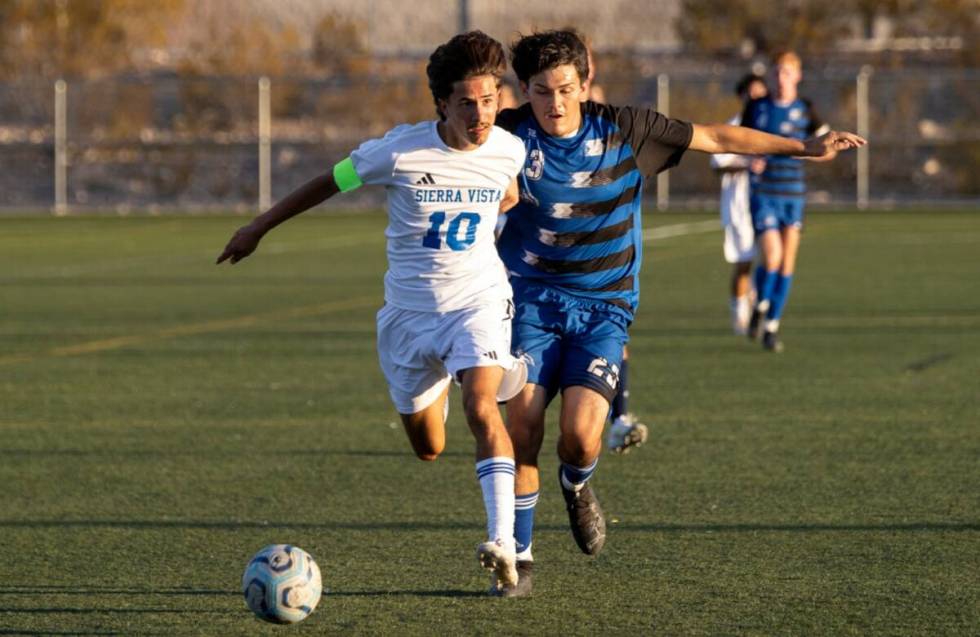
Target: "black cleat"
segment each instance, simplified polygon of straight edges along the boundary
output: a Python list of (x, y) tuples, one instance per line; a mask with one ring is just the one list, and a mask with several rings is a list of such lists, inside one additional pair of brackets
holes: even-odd
[(783, 352), (784, 348), (782, 341), (778, 337), (778, 332), (772, 332), (768, 331), (763, 334), (762, 345), (765, 350), (777, 353)]
[(521, 597), (530, 597), (532, 593), (533, 573), (533, 567), (534, 561), (517, 561), (516, 568), (518, 575), (518, 582), (514, 585), (506, 585), (499, 587), (493, 586), (490, 591), (491, 595), (495, 596), (508, 598)]
[(749, 322), (746, 334), (749, 340), (754, 341), (758, 340), (759, 336), (760, 327), (762, 320), (762, 312), (756, 307), (752, 312)]
[(567, 490), (561, 482), (561, 471), (559, 467), (559, 483), (566, 503), (571, 531), (576, 542), (581, 551), (588, 555), (597, 555), (603, 547), (606, 535), (606, 524), (603, 512), (588, 481), (579, 491)]

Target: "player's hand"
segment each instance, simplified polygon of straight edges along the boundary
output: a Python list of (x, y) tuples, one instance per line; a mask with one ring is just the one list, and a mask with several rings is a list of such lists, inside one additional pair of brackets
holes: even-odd
[(230, 259), (230, 263), (234, 264), (253, 253), (261, 239), (263, 235), (260, 231), (251, 224), (249, 224), (238, 229), (226, 246), (221, 254), (216, 261), (216, 265)]
[(865, 139), (853, 133), (835, 131), (831, 131), (823, 135), (804, 140), (804, 152), (802, 156), (829, 159), (833, 158), (838, 152), (863, 146), (867, 143)]
[(756, 157), (751, 160), (749, 165), (749, 169), (751, 173), (756, 174), (762, 174), (765, 170), (766, 164), (766, 160), (760, 157)]

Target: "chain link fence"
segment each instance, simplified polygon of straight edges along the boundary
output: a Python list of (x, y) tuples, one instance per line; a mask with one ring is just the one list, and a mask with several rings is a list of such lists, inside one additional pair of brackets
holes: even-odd
[[(260, 154), (260, 108), (258, 78), (190, 77), (171, 75), (66, 82), (63, 123), (56, 123), (56, 92), (53, 80), (0, 84), (0, 209), (10, 211), (36, 210), (87, 211), (137, 212), (219, 210), (254, 211), (262, 195), (260, 156), (268, 158), (269, 198), (277, 200), (305, 181), (325, 171), (363, 140), (381, 135), (393, 125), (435, 117), (421, 65), (415, 73), (406, 73), (393, 80), (368, 74), (356, 79), (272, 78), (267, 103), (271, 135), (267, 154)], [(867, 86), (868, 154), (866, 182), (867, 203), (872, 206), (953, 204), (980, 205), (980, 70), (936, 69), (925, 71), (871, 71)], [(726, 121), (741, 108), (731, 89), (743, 70), (728, 69), (708, 74), (617, 74), (610, 68), (603, 68), (603, 87), (610, 103), (666, 106), (671, 116), (702, 123)], [(800, 87), (824, 120), (839, 129), (856, 130), (860, 101), (857, 73), (810, 74)], [(719, 186), (705, 155), (690, 152), (669, 175), (669, 187), (657, 201), (670, 206), (713, 206)], [(849, 153), (834, 162), (809, 166), (809, 196), (812, 204), (858, 205), (858, 154)], [(383, 195), (369, 189), (344, 198), (343, 205), (376, 205)], [(56, 181), (59, 150), (63, 148), (64, 178)], [(657, 184), (649, 183), (646, 195), (656, 197)]]

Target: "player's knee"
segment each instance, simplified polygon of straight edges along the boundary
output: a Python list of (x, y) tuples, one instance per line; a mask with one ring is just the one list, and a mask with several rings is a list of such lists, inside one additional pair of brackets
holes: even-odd
[(495, 416), (498, 420), (500, 416), (499, 408), (494, 398), (480, 395), (471, 395), (464, 396), (463, 406), (465, 415), (471, 427), (481, 427), (485, 426), (493, 420)]
[(601, 428), (598, 435), (590, 435), (582, 431), (574, 431), (564, 432), (559, 436), (559, 456), (577, 466), (585, 466), (592, 462), (599, 454), (601, 450)]
[(444, 445), (429, 444), (423, 443), (413, 445), (413, 449), (418, 459), (425, 462), (431, 462), (436, 460), (444, 449)]

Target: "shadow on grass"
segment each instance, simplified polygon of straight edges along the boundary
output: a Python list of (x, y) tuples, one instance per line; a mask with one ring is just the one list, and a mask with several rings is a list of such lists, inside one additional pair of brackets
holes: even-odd
[(104, 587), (88, 585), (76, 585), (10, 584), (0, 586), (0, 595), (49, 595), (53, 596), (66, 595), (113, 595), (138, 596), (142, 595), (165, 596), (228, 596), (241, 597), (242, 593), (238, 591), (211, 589), (189, 589), (182, 588), (148, 589), (109, 587)]
[[(385, 531), (478, 530), (484, 527), (478, 521), (466, 522), (461, 521), (325, 522), (226, 520), (129, 520), (99, 519), (29, 520), (0, 520), (0, 528), (15, 529), (29, 529), (112, 528), (144, 530), (189, 529), (237, 530), (278, 528), (285, 529), (367, 531)], [(908, 523), (804, 523), (782, 524), (778, 523), (682, 524), (656, 523), (645, 524), (625, 523), (615, 524), (612, 528), (619, 531), (662, 533), (717, 533), (774, 532), (801, 533), (826, 532), (851, 533), (849, 532), (980, 532), (980, 522), (912, 522)], [(559, 524), (535, 525), (538, 531), (566, 531), (569, 527)]]
[[(291, 457), (312, 456), (316, 457), (385, 458), (399, 458), (416, 461), (412, 451), (407, 448), (403, 450), (333, 450), (304, 448), (300, 449), (271, 449), (255, 448), (234, 450), (201, 448), (194, 450), (177, 449), (173, 450), (119, 449), (106, 448), (92, 449), (32, 449), (0, 448), (0, 456), (21, 457), (114, 457), (137, 458), (201, 457), (212, 458), (218, 457), (279, 456)], [(474, 458), (473, 451), (443, 451), (439, 457), (460, 458)]]
[[(175, 588), (151, 589), (104, 587), (88, 585), (51, 585), (13, 584), (0, 586), (0, 595), (40, 595), (59, 596), (63, 595), (96, 596), (210, 596), (242, 598), (242, 593), (238, 591), (214, 589), (191, 589)], [(323, 597), (390, 597), (401, 596), (458, 598), (477, 597), (485, 597), (487, 593), (479, 591), (443, 589), (445, 590), (382, 590), (360, 591), (324, 591)], [(114, 613), (121, 612), (170, 613), (185, 612), (177, 609), (140, 609), (52, 608), (24, 608), (22, 609), (3, 609), (2, 612), (23, 613)], [(218, 612), (219, 611), (191, 610), (192, 613)]]
[(408, 590), (370, 591), (331, 591), (328, 593), (324, 593), (324, 597), (388, 597), (403, 596), (426, 597), (464, 598), (477, 597), (488, 597), (486, 591), (458, 590), (447, 590)]
[[(76, 636), (113, 636), (123, 634), (116, 632), (90, 632), (70, 631), (30, 630), (8, 629), (0, 628), (0, 635), (22, 635), (31, 636), (35, 635), (56, 636), (67, 635)], [(145, 634), (155, 634), (153, 633), (142, 633)]]
[(6, 614), (209, 614), (226, 613), (227, 611), (223, 609), (210, 610), (200, 609), (147, 608), (89, 608), (67, 607), (53, 607), (51, 608), (4, 608), (2, 612)]

